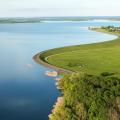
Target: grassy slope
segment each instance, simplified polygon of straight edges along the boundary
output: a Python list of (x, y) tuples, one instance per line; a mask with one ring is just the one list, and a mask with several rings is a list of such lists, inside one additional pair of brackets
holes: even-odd
[[(74, 46), (59, 48), (51, 50), (49, 50), (42, 54), (41, 57), (44, 61), (46, 57), (48, 57), (47, 62), (51, 64), (56, 66), (74, 71), (81, 71), (86, 72), (92, 74), (99, 74), (99, 73), (108, 71), (110, 72), (114, 72), (118, 74), (120, 74), (120, 38), (117, 39), (112, 41), (99, 43), (86, 45), (82, 45)], [(105, 32), (100, 29), (96, 31)]]

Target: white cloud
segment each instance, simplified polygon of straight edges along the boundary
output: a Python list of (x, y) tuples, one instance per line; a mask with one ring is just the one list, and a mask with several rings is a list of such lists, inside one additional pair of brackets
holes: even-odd
[(84, 15), (120, 15), (119, 13), (120, 9), (120, 1), (118, 0), (0, 0), (0, 16), (20, 16), (66, 16), (66, 15), (70, 16), (74, 16), (79, 15), (77, 16)]

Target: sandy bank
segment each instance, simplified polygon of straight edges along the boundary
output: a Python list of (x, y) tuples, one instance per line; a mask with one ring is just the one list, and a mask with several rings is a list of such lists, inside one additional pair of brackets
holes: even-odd
[(56, 66), (54, 66), (50, 64), (46, 61), (43, 61), (40, 56), (41, 56), (42, 53), (45, 53), (43, 52), (41, 52), (39, 53), (34, 56), (33, 57), (34, 60), (38, 63), (46, 67), (57, 71), (59, 75), (60, 74), (63, 73), (66, 74), (70, 74), (74, 72), (69, 70), (68, 70), (61, 68), (60, 68)]

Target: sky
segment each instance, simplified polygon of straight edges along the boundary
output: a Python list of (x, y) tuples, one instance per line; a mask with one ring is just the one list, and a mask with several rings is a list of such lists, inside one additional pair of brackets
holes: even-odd
[(120, 16), (120, 0), (0, 0), (0, 17), (33, 17), (50, 16)]

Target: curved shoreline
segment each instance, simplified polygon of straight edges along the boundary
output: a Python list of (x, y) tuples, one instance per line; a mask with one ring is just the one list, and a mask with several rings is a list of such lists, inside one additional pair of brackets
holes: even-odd
[[(59, 67), (58, 67), (47, 62), (47, 59), (51, 56), (53, 56), (51, 55), (46, 57), (45, 57), (44, 61), (41, 57), (41, 55), (45, 53), (46, 51), (50, 51), (49, 50), (43, 51), (33, 56), (33, 58), (37, 63), (42, 65), (46, 67), (57, 71), (59, 75), (60, 74), (62, 73), (66, 74), (70, 74), (75, 72), (73, 71)], [(120, 35), (108, 32), (106, 32), (94, 29), (89, 29), (92, 31), (99, 32), (103, 33), (110, 34), (117, 36), (117, 38), (109, 41), (105, 41), (105, 43), (112, 41), (113, 41), (120, 38)], [(95, 44), (104, 43), (104, 41), (102, 42), (96, 43), (86, 44), (89, 45)], [(81, 46), (79, 45), (73, 45), (76, 46)], [(54, 54), (52, 55), (56, 55), (57, 54)], [(69, 46), (68, 46), (66, 47), (71, 47)], [(61, 53), (59, 54), (64, 54), (62, 53)], [(72, 52), (74, 52), (73, 50)]]
[(66, 74), (70, 74), (74, 72), (63, 68), (62, 68), (52, 65), (48, 63), (46, 62), (48, 61), (42, 61), (44, 60), (40, 59), (41, 54), (42, 54), (47, 51), (42, 51), (44, 52), (41, 52), (37, 54), (34, 56), (33, 57), (34, 60), (38, 63), (48, 68), (56, 70), (58, 73), (59, 74), (63, 73)]

